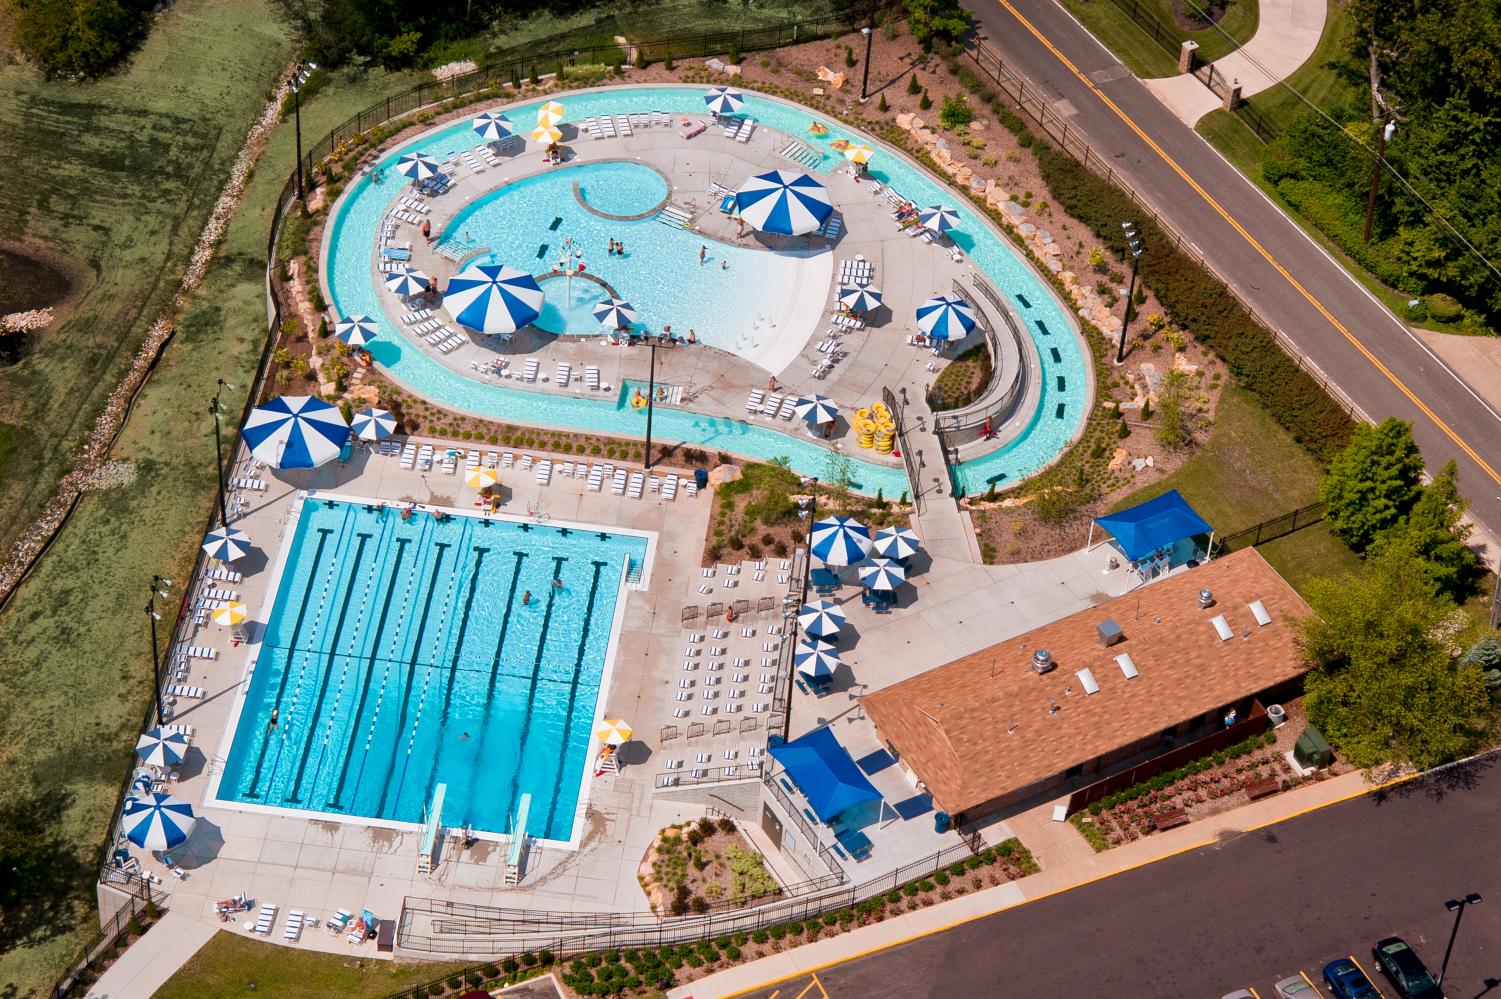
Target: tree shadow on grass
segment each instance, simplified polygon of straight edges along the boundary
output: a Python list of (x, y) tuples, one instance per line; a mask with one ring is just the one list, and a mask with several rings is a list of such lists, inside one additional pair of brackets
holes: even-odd
[(0, 953), (17, 946), (34, 945), (60, 934), (75, 933), (82, 885), (91, 879), (93, 859), (60, 835), (63, 816), (72, 803), (72, 794), (51, 786), (10, 800), (0, 807)]

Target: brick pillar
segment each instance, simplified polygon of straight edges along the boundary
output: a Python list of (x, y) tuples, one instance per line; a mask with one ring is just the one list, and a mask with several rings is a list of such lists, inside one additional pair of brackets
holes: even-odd
[(1226, 88), (1223, 99), (1223, 106), (1226, 111), (1233, 111), (1241, 102), (1241, 97), (1242, 87), (1238, 79), (1232, 79), (1230, 85)]
[(1185, 40), (1181, 45), (1178, 67), (1179, 73), (1191, 73), (1196, 68), (1197, 52), (1199, 46), (1197, 42), (1192, 40)]

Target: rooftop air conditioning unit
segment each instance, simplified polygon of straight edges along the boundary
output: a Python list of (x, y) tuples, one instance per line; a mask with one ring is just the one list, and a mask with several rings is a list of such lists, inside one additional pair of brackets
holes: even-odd
[(1057, 664), (1048, 650), (1039, 648), (1033, 653), (1031, 665), (1033, 672), (1039, 675), (1047, 673), (1056, 668)]
[(1097, 642), (1102, 647), (1110, 647), (1125, 640), (1125, 636), (1119, 624), (1112, 619), (1106, 619), (1097, 626)]

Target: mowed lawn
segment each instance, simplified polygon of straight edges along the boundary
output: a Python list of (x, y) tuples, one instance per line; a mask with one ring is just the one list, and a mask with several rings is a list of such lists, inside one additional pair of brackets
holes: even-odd
[[(23, 943), (0, 955), (0, 995), (21, 997), (42, 993), (95, 928), (93, 873), (150, 696), (149, 634), (143, 608), (153, 572), (181, 581), (191, 565), (214, 497), (212, 426), (205, 413), (219, 377), (237, 386), (224, 398), (231, 430), (244, 402), (265, 335), (264, 255), (274, 203), (292, 166), (293, 128), (284, 122), (257, 166), (249, 193), (166, 353), (131, 415), (114, 455), (135, 465), (133, 483), (86, 496), (68, 526), (0, 618), (0, 766), (8, 778), (0, 787), (0, 805), (22, 802), (57, 809), (59, 890), (43, 922), (31, 927)], [(175, 46), (185, 71), (190, 62), (220, 87), (226, 75), (259, 74), (251, 104), (221, 140), (236, 150), (260, 102), (275, 84), (282, 58), (292, 51), (261, 2), (184, 1), (159, 23), (148, 49), (164, 42)], [(413, 81), (379, 73), (337, 76), (302, 111), (307, 143), (338, 121)], [(221, 48), (225, 37), (236, 37), (256, 55), (231, 72), (225, 62), (190, 61), (180, 53)], [(44, 177), (43, 155), (72, 162), (82, 139), (36, 151), (28, 173)], [(122, 207), (109, 221), (127, 242), (135, 239), (140, 226)], [(223, 121), (228, 111), (208, 101), (195, 113)], [(193, 169), (165, 154), (158, 164), (162, 170)], [(175, 287), (183, 262), (170, 265), (162, 281)], [(202, 181), (215, 195), (228, 169), (227, 159), (215, 179)]]
[[(1116, 504), (1116, 509), (1125, 508), (1175, 489), (1223, 536), (1316, 502), (1323, 470), (1249, 394), (1232, 385), (1224, 391), (1218, 404), (1215, 422), (1203, 447), (1184, 466), (1161, 481), (1134, 492)], [(1311, 577), (1334, 574), (1357, 565), (1358, 558), (1321, 523), (1260, 547), (1264, 557), (1299, 590)]]

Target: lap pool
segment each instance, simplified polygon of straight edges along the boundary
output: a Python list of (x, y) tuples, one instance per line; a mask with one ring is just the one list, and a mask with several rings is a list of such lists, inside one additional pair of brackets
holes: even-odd
[(527, 833), (550, 840), (572, 841), (595, 714), (606, 676), (622, 582), (643, 567), (648, 541), (642, 536), (451, 514), (440, 521), (423, 512), (404, 521), (397, 510), (312, 496), (302, 503), (217, 794), (220, 801), (300, 810), (339, 817), (418, 823), (438, 784), (447, 784), (443, 823), (506, 834), (522, 793), (532, 795)]
[[(956, 476), (969, 493), (983, 491), (992, 483), (1009, 484), (1038, 471), (1062, 451), (1087, 414), (1090, 365), (1070, 316), (1037, 274), (976, 210), (925, 172), (878, 144), (870, 173), (920, 204), (956, 204), (960, 221), (954, 237), (975, 267), (1011, 302), (1037, 345), (1041, 393), (1027, 428), (1006, 447), (958, 466)], [(375, 359), (395, 381), (443, 405), (486, 418), (616, 434), (633, 432), (632, 417), (619, 401), (560, 397), (480, 382), (448, 368), (407, 339), (406, 333), (385, 316), (369, 262), (381, 219), (404, 188), (397, 183), (372, 184), (368, 176), (355, 181), (335, 207), (325, 264), (330, 300), (341, 315), (364, 313), (378, 317), (383, 335), (369, 347)], [(816, 444), (760, 426), (663, 407), (656, 411), (654, 429), (663, 437), (763, 460), (785, 455), (801, 474), (825, 475), (829, 452)], [(703, 114), (702, 87), (613, 87), (566, 96), (567, 122), (604, 113), (662, 110), (675, 114)], [(743, 110), (762, 125), (796, 136), (822, 151), (815, 171), (832, 169), (845, 161), (830, 145), (842, 137), (873, 141), (801, 107), (749, 91)], [(476, 140), (466, 118), (389, 150), (381, 164), (389, 173), (399, 155), (419, 151), (441, 158), (473, 146)], [(854, 459), (857, 490), (896, 496), (908, 488), (903, 470)], [(526, 121), (541, 101), (506, 107), (513, 120)], [(678, 269), (678, 281), (691, 286), (696, 267)], [(524, 253), (526, 248), (493, 243), (496, 253)], [(817, 122), (827, 131), (816, 138), (807, 129)], [(608, 199), (585, 183), (584, 196)], [(677, 331), (683, 319), (667, 318)]]

